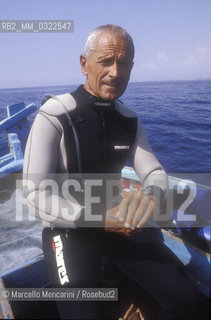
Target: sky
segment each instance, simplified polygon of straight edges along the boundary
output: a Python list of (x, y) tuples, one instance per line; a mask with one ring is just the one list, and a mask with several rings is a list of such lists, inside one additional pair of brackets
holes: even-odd
[(118, 24), (127, 30), (133, 38), (135, 47), (135, 59), (130, 81), (134, 82), (139, 81), (197, 80), (202, 79), (211, 79), (211, 0), (88, 0), (0, 0), (0, 20), (74, 20), (74, 33), (0, 33), (0, 88), (9, 88), (77, 84), (84, 83), (84, 77), (81, 73), (79, 57), (83, 50), (87, 35), (96, 27), (103, 24)]

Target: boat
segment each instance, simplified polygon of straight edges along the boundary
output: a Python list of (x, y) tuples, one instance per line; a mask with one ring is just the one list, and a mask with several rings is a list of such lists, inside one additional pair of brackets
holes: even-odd
[[(172, 207), (171, 218), (166, 226), (159, 226), (156, 222), (154, 227), (159, 228), (163, 238), (164, 244), (182, 263), (185, 268), (186, 275), (203, 296), (208, 300), (210, 297), (210, 236), (211, 232), (210, 221), (211, 195), (211, 186), (204, 185), (193, 181), (184, 177), (169, 176), (169, 182)], [(0, 275), (0, 319), (48, 319), (57, 319), (59, 317), (55, 301), (42, 301), (38, 300), (22, 301), (14, 301), (2, 296), (2, 292), (10, 288), (51, 288), (46, 269), (43, 255), (40, 255), (16, 267), (15, 269), (9, 270)], [(8, 198), (15, 189), (14, 176), (10, 173), (18, 173), (20, 178), (23, 165), (23, 156), (27, 138), (30, 128), (27, 118), (29, 115), (37, 110), (36, 105), (32, 104), (25, 106), (23, 102), (7, 106), (7, 118), (0, 122), (0, 132), (6, 131), (8, 138), (10, 152), (5, 155), (0, 157), (0, 180), (1, 184), (0, 195), (0, 204), (7, 200)], [(108, 276), (118, 269), (118, 275), (124, 279), (124, 283), (127, 283), (127, 288), (131, 287), (131, 291), (127, 289), (125, 295), (129, 301), (132, 297), (131, 292), (138, 292), (142, 302), (142, 309), (139, 314), (139, 318), (133, 318), (128, 316), (127, 319), (150, 319), (150, 314), (154, 307), (155, 313), (159, 309), (155, 297), (149, 295), (147, 288), (140, 283), (137, 273), (139, 267), (136, 261), (128, 267), (126, 261), (117, 261), (105, 268), (105, 275)], [(125, 166), (122, 172), (122, 182), (129, 188), (135, 184), (139, 184), (139, 180), (134, 170), (130, 167)], [(187, 204), (187, 199), (192, 191), (195, 192), (194, 200)], [(189, 218), (196, 214), (200, 225)], [(131, 305), (127, 306), (126, 314), (132, 309)], [(186, 219), (180, 219), (181, 215)], [(120, 309), (122, 313), (124, 308)]]
[(16, 174), (22, 171), (23, 165), (23, 156), (26, 144), (27, 139), (30, 129), (28, 117), (37, 110), (37, 106), (33, 103), (26, 106), (24, 102), (12, 104), (7, 106), (7, 117), (0, 122), (0, 134), (6, 133), (8, 141), (9, 151), (4, 155), (0, 157), (0, 182), (1, 180), (0, 189), (0, 201), (6, 200), (11, 194), (11, 190), (15, 190), (15, 179), (13, 179), (12, 173)]
[(18, 103), (12, 104), (7, 106), (7, 118), (1, 121), (0, 122), (0, 133), (6, 130), (8, 138), (8, 144), (11, 151), (5, 155), (0, 157), (0, 178), (2, 178), (6, 175), (10, 173), (21, 171), (23, 166), (23, 154), (25, 149), (26, 143), (30, 128), (27, 118), (29, 115), (37, 110), (36, 105), (32, 103), (26, 107), (24, 103)]

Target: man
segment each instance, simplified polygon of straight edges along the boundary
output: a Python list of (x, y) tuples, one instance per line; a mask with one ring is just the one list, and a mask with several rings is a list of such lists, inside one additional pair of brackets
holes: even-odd
[[(41, 218), (47, 227), (43, 231), (43, 249), (51, 281), (53, 287), (97, 287), (102, 286), (102, 255), (110, 258), (145, 259), (150, 254), (145, 252), (146, 241), (145, 237), (149, 237), (152, 252), (157, 249), (157, 245), (152, 245), (152, 238), (157, 233), (150, 229), (141, 231), (140, 236), (145, 243), (137, 246), (138, 232), (150, 219), (154, 210), (156, 199), (153, 190), (159, 190), (159, 195), (164, 197), (168, 188), (168, 181), (166, 173), (152, 152), (140, 121), (136, 117), (135, 113), (123, 105), (118, 99), (124, 92), (128, 83), (133, 65), (134, 49), (132, 38), (124, 29), (118, 26), (106, 25), (95, 29), (89, 36), (85, 46), (85, 53), (80, 56), (81, 69), (86, 78), (85, 85), (78, 88), (75, 92), (53, 97), (45, 102), (41, 108), (34, 122), (28, 141), (25, 155), (24, 172), (26, 176), (24, 192), (29, 208), (30, 213)], [(120, 205), (113, 210), (107, 210), (103, 198), (96, 211), (104, 216), (100, 223), (95, 223), (86, 218), (86, 210), (89, 206), (91, 197), (84, 197), (89, 179), (83, 184), (84, 178), (82, 174), (98, 175), (102, 174), (119, 174), (128, 158), (140, 179), (142, 189), (132, 190), (124, 195)], [(105, 316), (104, 304), (94, 302), (82, 303), (59, 303), (60, 317), (72, 319), (114, 319), (112, 314)], [(165, 308), (170, 310), (163, 311), (160, 319), (178, 319), (182, 319), (182, 312), (178, 311), (178, 305), (163, 302)], [(71, 197), (64, 197), (64, 188), (65, 178), (68, 173), (75, 178), (74, 174), (80, 174), (78, 180), (71, 185)], [(53, 180), (61, 180), (59, 191)], [(169, 262), (164, 256), (165, 264), (177, 263), (171, 258)], [(190, 294), (195, 299), (187, 285), (186, 296)], [(98, 196), (100, 188), (95, 188)]]

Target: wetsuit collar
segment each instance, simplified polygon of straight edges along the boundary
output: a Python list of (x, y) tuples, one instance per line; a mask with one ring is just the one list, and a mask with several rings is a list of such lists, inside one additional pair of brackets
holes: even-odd
[(94, 106), (102, 108), (106, 107), (105, 108), (114, 106), (114, 101), (105, 100), (101, 98), (95, 96), (90, 93), (85, 89), (83, 85), (80, 85), (80, 87), (78, 89), (80, 93), (80, 94), (86, 101), (90, 101), (90, 106)]

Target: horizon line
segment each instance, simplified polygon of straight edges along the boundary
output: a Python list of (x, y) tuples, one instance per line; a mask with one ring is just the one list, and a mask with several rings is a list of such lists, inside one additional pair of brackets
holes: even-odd
[[(144, 83), (161, 82), (189, 82), (196, 81), (194, 82), (201, 81), (211, 81), (211, 78), (205, 78), (203, 79), (187, 79), (163, 80), (149, 80), (135, 81), (131, 81), (127, 84), (129, 85), (135, 83)], [(24, 89), (37, 88), (54, 87), (60, 87), (65, 86), (63, 87), (72, 86), (78, 86), (81, 84), (75, 84), (71, 83), (73, 84), (62, 84), (48, 85), (44, 85), (36, 86), (38, 85), (33, 86), (15, 87), (10, 87), (0, 88), (0, 92), (2, 90), (19, 89)]]

